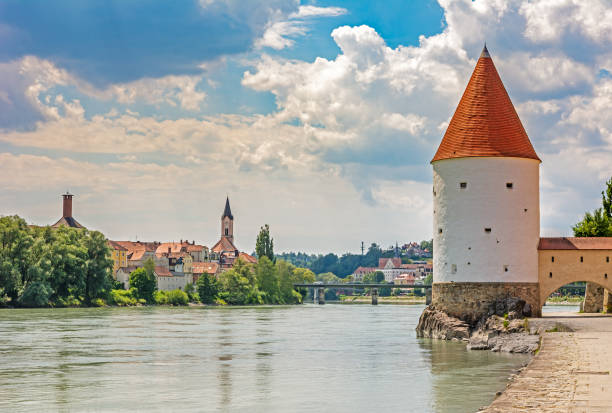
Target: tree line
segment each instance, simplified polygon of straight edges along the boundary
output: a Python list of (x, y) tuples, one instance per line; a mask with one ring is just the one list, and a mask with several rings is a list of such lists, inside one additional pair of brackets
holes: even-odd
[(105, 237), (100, 232), (64, 227), (57, 228), (28, 226), (25, 220), (17, 216), (0, 217), (0, 305), (22, 306), (27, 307), (94, 305), (98, 302), (107, 298), (113, 286), (112, 271), (112, 261)]

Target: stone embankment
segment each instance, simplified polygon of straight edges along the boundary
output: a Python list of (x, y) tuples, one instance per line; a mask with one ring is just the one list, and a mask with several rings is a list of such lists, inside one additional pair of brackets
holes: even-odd
[(421, 337), (460, 341), (466, 342), (469, 350), (487, 350), (517, 353), (532, 353), (539, 347), (539, 336), (530, 331), (524, 317), (530, 314), (526, 310), (525, 301), (515, 298), (507, 298), (498, 300), (490, 306), (488, 313), (479, 319), (474, 321), (468, 317), (467, 321), (449, 315), (445, 312), (438, 310), (432, 305), (428, 306), (421, 315), (417, 328), (417, 335)]
[(597, 314), (581, 314), (559, 313), (547, 314), (545, 318), (528, 320), (531, 328), (542, 335), (542, 343), (538, 353), (520, 373), (512, 378), (506, 390), (489, 406), (481, 411), (486, 413), (529, 412), (590, 412), (612, 412), (612, 358), (609, 354), (609, 345), (612, 341), (612, 316)]

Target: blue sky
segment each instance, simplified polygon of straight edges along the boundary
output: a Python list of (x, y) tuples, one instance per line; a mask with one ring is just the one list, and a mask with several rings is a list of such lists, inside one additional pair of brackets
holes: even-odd
[(18, 214), (39, 225), (55, 221), (60, 211), (59, 194), (68, 188), (75, 193), (75, 216), (87, 226), (101, 230), (112, 239), (195, 240), (209, 245), (216, 241), (225, 194), (230, 196), (235, 217), (238, 246), (250, 252), (259, 226), (269, 223), (279, 250), (357, 252), (361, 241), (384, 244), (431, 238), (431, 159), (486, 40), (505, 85), (542, 162), (542, 235), (566, 235), (585, 210), (598, 207), (602, 183), (612, 175), (612, 127), (607, 112), (612, 104), (612, 13), (604, 0), (512, 1), (483, 0), (393, 1), (378, 2), (273, 0), (259, 3), (234, 0), (100, 2), (3, 0), (0, 5), (0, 160), (6, 172), (0, 179), (0, 214)]

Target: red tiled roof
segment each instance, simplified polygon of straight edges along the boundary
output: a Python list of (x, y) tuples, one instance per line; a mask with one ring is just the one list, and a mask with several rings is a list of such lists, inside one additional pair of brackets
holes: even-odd
[(201, 245), (193, 245), (189, 244), (188, 246), (187, 244), (186, 250), (189, 252), (193, 252), (202, 251), (205, 247)]
[(612, 237), (558, 237), (556, 238), (540, 238), (538, 250), (612, 250)]
[(237, 249), (231, 241), (226, 237), (221, 237), (221, 238), (211, 249), (212, 252), (218, 253), (225, 252), (234, 251)]
[(218, 263), (210, 262), (194, 262), (192, 268), (193, 274), (200, 274), (205, 273), (212, 274), (216, 274), (218, 270), (219, 265)]
[(172, 277), (173, 275), (169, 270), (164, 267), (160, 266), (156, 266), (154, 271), (157, 276), (159, 277), (163, 276), (164, 277)]
[(390, 259), (392, 263), (394, 268), (400, 268), (401, 264), (401, 258), (380, 258), (379, 261), (379, 268), (384, 268), (387, 264), (387, 263)]
[(474, 157), (514, 157), (540, 160), (537, 155), (525, 131), (501, 80), (493, 62), (485, 46), (467, 86), (432, 162), (451, 158)]
[(160, 255), (169, 253), (168, 252), (170, 248), (170, 253), (178, 253), (182, 251), (183, 249), (183, 244), (174, 242), (170, 242), (168, 243), (162, 243), (158, 245), (155, 251), (156, 255), (160, 256)]
[(257, 263), (257, 259), (249, 254), (242, 252), (240, 252), (238, 257), (247, 263)]
[(127, 251), (127, 248), (126, 248), (117, 242), (111, 240), (107, 240), (108, 245), (112, 248), (119, 251)]

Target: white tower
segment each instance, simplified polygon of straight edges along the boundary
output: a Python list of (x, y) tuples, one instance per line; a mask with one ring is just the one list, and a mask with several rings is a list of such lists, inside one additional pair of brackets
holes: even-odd
[(537, 288), (538, 276), (539, 206), (539, 159), (529, 140), (485, 46), (470, 80), (433, 160), (434, 239), (434, 279), (433, 302), (446, 303), (461, 301), (476, 307), (504, 291), (519, 296), (532, 293), (509, 291), (507, 287)]

